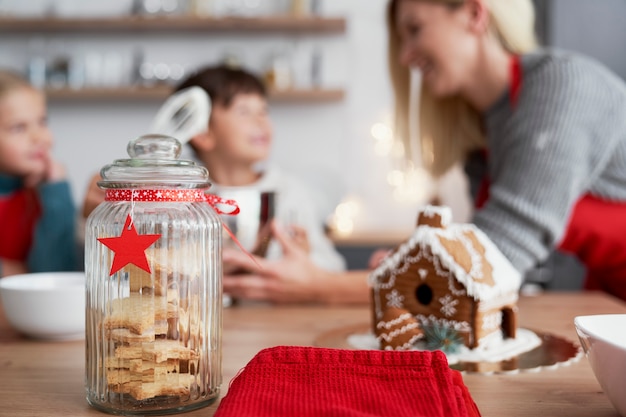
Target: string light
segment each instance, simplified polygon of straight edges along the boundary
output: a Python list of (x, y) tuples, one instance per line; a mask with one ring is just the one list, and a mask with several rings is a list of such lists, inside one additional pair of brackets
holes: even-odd
[(393, 130), (387, 122), (377, 122), (371, 128), (371, 133), (374, 140), (374, 150), (377, 156), (389, 158), (392, 167), (387, 176), (387, 182), (393, 189), (392, 194), (394, 201), (401, 203), (421, 203), (428, 199), (432, 190), (432, 187), (430, 175), (420, 166), (415, 166), (406, 156), (406, 151), (403, 142), (394, 137)]
[(354, 221), (361, 211), (361, 204), (357, 198), (353, 196), (349, 196), (335, 208), (334, 214), (332, 220), (332, 227), (337, 234), (341, 236), (349, 236), (354, 230)]
[(382, 157), (387, 156), (392, 152), (394, 144), (393, 133), (390, 127), (384, 123), (375, 123), (371, 128), (371, 134), (375, 141), (374, 147), (374, 151), (377, 155)]
[[(373, 141), (374, 154), (385, 159), (390, 163), (390, 168), (386, 176), (386, 180), (392, 190), (392, 197), (395, 203), (417, 205), (422, 204), (432, 196), (433, 182), (428, 172), (420, 166), (416, 166), (407, 158), (405, 148), (401, 140), (395, 137), (390, 121), (383, 121), (372, 124), (370, 131)], [(334, 232), (339, 236), (350, 236), (354, 231), (356, 221), (361, 211), (362, 204), (356, 196), (347, 196), (335, 209), (329, 223)]]

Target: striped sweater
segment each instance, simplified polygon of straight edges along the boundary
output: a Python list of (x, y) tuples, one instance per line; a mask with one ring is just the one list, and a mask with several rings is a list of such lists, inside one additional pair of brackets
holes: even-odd
[(605, 200), (626, 202), (626, 85), (624, 81), (594, 60), (568, 52), (555, 50), (539, 50), (521, 57), (522, 85), (515, 109), (511, 105), (508, 91), (484, 114), (488, 140), (488, 162), (487, 171), (490, 179), (489, 198), (485, 206), (476, 212), (472, 221), (488, 235), (520, 271), (525, 272), (546, 258), (564, 236), (575, 204), (584, 195), (591, 195)]

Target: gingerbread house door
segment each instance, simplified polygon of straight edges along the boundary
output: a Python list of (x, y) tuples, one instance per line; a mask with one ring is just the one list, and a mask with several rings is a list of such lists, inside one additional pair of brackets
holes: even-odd
[(516, 315), (515, 311), (513, 307), (508, 306), (502, 309), (502, 330), (503, 338), (515, 338), (516, 334), (515, 335), (517, 325), (516, 320)]

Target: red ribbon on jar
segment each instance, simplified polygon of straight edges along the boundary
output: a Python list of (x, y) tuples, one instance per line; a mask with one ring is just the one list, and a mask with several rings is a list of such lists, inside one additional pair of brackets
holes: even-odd
[[(206, 194), (204, 191), (196, 189), (180, 190), (158, 189), (143, 189), (139, 190), (123, 189), (107, 189), (105, 196), (105, 201), (131, 201), (131, 203), (136, 201), (145, 202), (208, 202), (218, 214), (234, 215), (238, 214), (240, 210), (236, 201), (224, 199), (214, 194)], [(232, 211), (223, 211), (217, 205), (225, 205), (234, 207)]]
[[(105, 201), (131, 201), (131, 219), (132, 217), (132, 204), (135, 202), (207, 202), (218, 214), (233, 215), (237, 215), (240, 211), (237, 202), (231, 199), (225, 199), (213, 194), (206, 194), (203, 190), (193, 189), (187, 189), (183, 190), (177, 189), (107, 189), (105, 195)], [(241, 244), (229, 228), (222, 222), (223, 227), (231, 238), (244, 253), (246, 253), (255, 264), (260, 267), (259, 263), (255, 259)], [(231, 211), (224, 211), (218, 206), (229, 206), (233, 208)]]

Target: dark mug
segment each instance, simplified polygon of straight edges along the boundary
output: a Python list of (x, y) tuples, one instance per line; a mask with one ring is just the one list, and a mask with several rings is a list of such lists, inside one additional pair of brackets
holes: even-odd
[[(240, 211), (237, 215), (221, 215), (222, 220), (238, 241), (243, 249), (256, 256), (265, 257), (272, 238), (271, 223), (275, 216), (276, 192), (272, 191), (263, 191), (252, 189), (239, 188), (220, 190), (214, 193), (225, 199), (233, 199), (239, 207)], [(233, 247), (236, 242), (225, 232), (224, 237), (224, 247)], [(232, 274), (232, 270), (223, 272)]]

